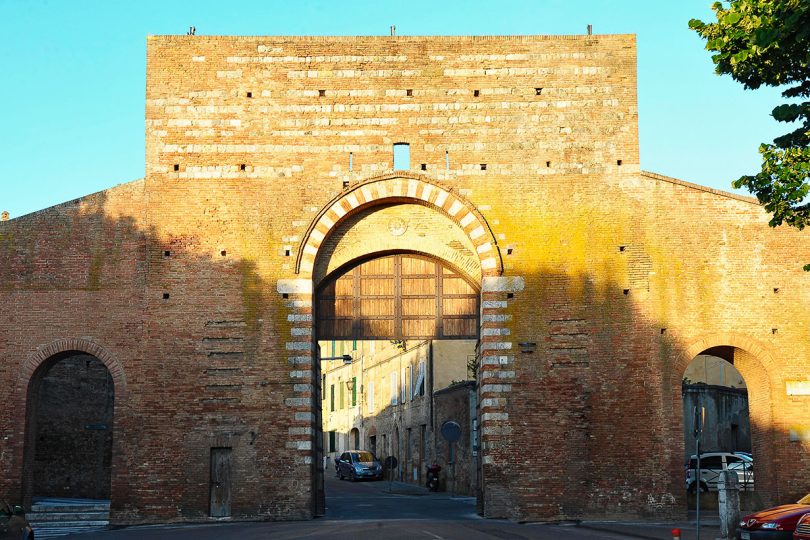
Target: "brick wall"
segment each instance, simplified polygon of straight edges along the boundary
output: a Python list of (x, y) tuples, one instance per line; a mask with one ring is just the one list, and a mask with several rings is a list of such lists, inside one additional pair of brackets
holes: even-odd
[[(320, 247), (354, 215), (374, 205), (418, 204), (433, 215), (429, 242), (414, 241), (395, 248), (433, 251), (455, 239), (478, 257), (464, 260), (483, 291), (479, 384), (483, 505), (485, 515), (535, 520), (615, 515), (683, 516), (681, 378), (688, 361), (711, 346), (736, 346), (735, 364), (749, 385), (753, 447), (759, 470), (774, 472), (764, 492), (770, 501), (794, 497), (809, 471), (807, 396), (786, 395), (787, 382), (807, 379), (808, 290), (801, 266), (810, 259), (807, 236), (795, 230), (768, 228), (765, 212), (750, 200), (639, 171), (634, 36), (336, 38), (163, 36), (147, 39), (146, 179), (0, 224), (1, 381), (16, 390), (0, 409), (1, 454), (10, 457), (7, 475), (0, 476), (0, 494), (16, 499), (24, 486), (25, 413), (15, 404), (24, 403), (29, 378), (48, 357), (72, 346), (96, 356), (109, 367), (116, 387), (112, 484), (113, 521), (202, 520), (207, 516), (210, 447), (233, 448), (233, 517), (291, 519), (311, 517), (318, 490), (319, 369), (312, 361), (313, 279), (327, 252)], [(374, 254), (386, 232), (373, 227), (357, 232), (349, 257)], [(410, 143), (411, 171), (391, 172), (393, 143)], [(775, 472), (784, 461), (798, 466)]]

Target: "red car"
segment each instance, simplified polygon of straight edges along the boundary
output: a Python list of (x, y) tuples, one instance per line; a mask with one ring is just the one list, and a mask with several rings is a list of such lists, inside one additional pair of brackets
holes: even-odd
[(793, 533), (797, 526), (799, 519), (810, 511), (810, 493), (794, 504), (782, 505), (757, 512), (746, 516), (741, 519), (737, 538), (741, 540), (790, 540), (794, 538)]
[(802, 516), (799, 520), (793, 535), (793, 540), (810, 540), (810, 512)]

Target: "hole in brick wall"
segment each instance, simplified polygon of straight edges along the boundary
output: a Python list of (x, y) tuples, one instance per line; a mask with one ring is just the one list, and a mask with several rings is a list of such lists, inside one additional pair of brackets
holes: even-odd
[(665, 328), (661, 328), (660, 331), (661, 335), (664, 335), (666, 333), (667, 329)]
[(283, 293), (282, 295), (283, 299), (287, 299), (289, 298), (289, 294), (287, 293)]
[(623, 292), (624, 295), (629, 295), (630, 290), (628, 289), (624, 289)]
[(246, 169), (246, 164), (240, 164), (239, 169), (240, 167), (240, 171), (245, 171)]
[(511, 255), (513, 252), (513, 248), (509, 247), (508, 249), (507, 247), (507, 255)]
[(620, 252), (624, 252), (626, 250), (626, 246), (622, 246), (624, 245), (620, 246), (619, 245), (619, 250)]
[(480, 168), (481, 170), (485, 170), (487, 169), (487, 165), (486, 163), (482, 163), (481, 165), (480, 163)]
[(163, 293), (162, 298), (165, 300), (170, 298), (170, 294), (168, 293)]
[(220, 255), (224, 257), (224, 256), (228, 255), (227, 254), (226, 250), (222, 250), (220, 253)]
[(251, 98), (253, 97), (253, 93), (249, 91), (246, 94), (247, 98)]
[(617, 161), (617, 166), (621, 166), (622, 164), (622, 160), (620, 159), (618, 160)]
[(772, 328), (771, 330), (772, 334), (777, 334), (778, 330), (777, 328)]
[(163, 254), (164, 254), (164, 257), (170, 257), (171, 255), (171, 251), (169, 250), (165, 250)]
[(542, 94), (543, 88), (541, 87), (535, 87), (535, 95), (540, 95)]
[(479, 97), (480, 93), (480, 91), (476, 89), (473, 93), (474, 97)]
[(180, 164), (175, 164), (173, 165), (173, 169), (175, 172), (179, 171), (180, 166), (178, 165)]
[(777, 287), (773, 288), (773, 290), (774, 294), (778, 294), (778, 293), (780, 289)]
[(509, 299), (514, 298), (514, 293), (507, 293), (507, 298)]
[(286, 251), (285, 249), (285, 256), (289, 257), (291, 254), (291, 250), (287, 249)]
[(321, 90), (317, 91), (319, 92), (319, 97), (324, 97), (326, 94), (326, 90), (321, 89)]
[(422, 171), (426, 171), (427, 167), (428, 166), (424, 163), (422, 163), (420, 167)]
[(546, 167), (549, 168), (551, 167), (551, 163), (550, 161), (546, 161)]
[(413, 90), (411, 89), (406, 89), (406, 96), (410, 96), (409, 97), (413, 96)]
[(342, 183), (344, 189), (349, 187), (349, 181), (344, 180)]

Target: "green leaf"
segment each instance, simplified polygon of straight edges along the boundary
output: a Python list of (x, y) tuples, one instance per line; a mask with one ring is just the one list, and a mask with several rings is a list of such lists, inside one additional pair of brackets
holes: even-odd
[(706, 24), (698, 19), (689, 19), (688, 26), (690, 29), (699, 31), (706, 26)]
[(723, 18), (722, 22), (726, 24), (733, 25), (737, 24), (742, 18), (741, 14), (737, 12), (731, 12)]

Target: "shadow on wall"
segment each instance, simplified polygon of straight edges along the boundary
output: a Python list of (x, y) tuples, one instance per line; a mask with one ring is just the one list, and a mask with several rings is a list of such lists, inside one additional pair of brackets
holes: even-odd
[[(216, 448), (231, 448), (229, 512), (235, 518), (305, 519), (311, 516), (311, 461), (313, 397), (318, 400), (319, 374), (300, 359), (308, 352), (287, 347), (311, 339), (312, 321), (287, 318), (294, 303), (311, 301), (308, 295), (279, 296), (274, 289), (286, 260), (265, 243), (242, 244), (237, 238), (258, 234), (247, 223), (226, 232), (225, 240), (205, 235), (206, 226), (216, 221), (216, 208), (177, 236), (142, 227), (141, 220), (124, 214), (141, 204), (128, 185), (0, 224), (0, 297), (8, 310), (0, 317), (5, 363), (0, 382), (18, 390), (5, 398), (0, 416), (1, 432), (14, 434), (0, 442), (0, 453), (11, 456), (6, 475), (0, 479), (0, 495), (17, 501), (23, 491), (23, 454), (35, 451), (23, 443), (25, 412), (13, 404), (25, 403), (30, 381), (17, 376), (32, 352), (60, 338), (89, 337), (119, 360), (129, 389), (124, 397), (116, 386), (111, 483), (114, 523), (206, 519), (209, 514), (211, 451)], [(484, 293), (484, 300), (506, 300), (507, 309), (482, 313), (512, 315), (507, 323), (514, 361), (498, 373), (484, 367), (479, 377), (482, 416), (488, 412), (489, 400), (502, 400), (509, 418), (482, 423), (483, 495), (487, 516), (548, 519), (614, 515), (681, 515), (685, 508), (681, 382), (690, 354), (677, 331), (641, 311), (651, 300), (648, 290), (624, 289), (609, 273), (588, 275), (544, 272), (525, 276), (526, 288), (509, 299), (506, 293)], [(802, 494), (801, 476), (810, 466), (801, 459), (801, 445), (788, 443), (788, 434), (775, 430), (763, 411), (771, 406), (770, 384), (762, 361), (749, 354), (738, 361), (746, 381), (759, 380), (749, 387), (753, 449), (757, 465), (757, 488), (764, 501), (785, 501)], [(792, 473), (777, 469), (776, 462), (805, 464)], [(494, 386), (507, 384), (512, 390), (500, 393)], [(37, 366), (22, 369), (28, 378)]]

